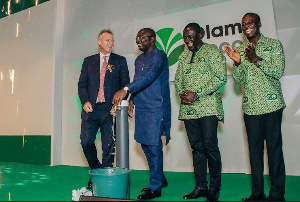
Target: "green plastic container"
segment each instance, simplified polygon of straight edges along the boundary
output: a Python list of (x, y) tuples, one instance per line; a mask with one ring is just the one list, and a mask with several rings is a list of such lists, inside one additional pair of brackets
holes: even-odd
[(91, 176), (92, 183), (94, 196), (105, 197), (114, 198), (127, 199), (127, 198), (129, 194), (127, 194), (129, 186), (129, 178), (130, 170), (126, 168), (100, 168), (98, 169), (94, 169), (89, 171)]

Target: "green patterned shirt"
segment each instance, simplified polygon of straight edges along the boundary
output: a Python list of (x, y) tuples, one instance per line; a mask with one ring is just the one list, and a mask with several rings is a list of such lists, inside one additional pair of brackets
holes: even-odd
[(241, 64), (237, 67), (234, 66), (233, 77), (236, 83), (239, 84), (243, 83), (243, 110), (245, 114), (252, 115), (259, 115), (268, 113), (273, 112), (280, 109), (285, 107), (285, 104), (282, 92), (280, 80), (278, 80), (282, 77), (285, 67), (285, 58), (283, 48), (281, 42), (278, 40), (265, 37), (261, 34), (259, 41), (255, 47), (255, 51), (257, 55), (262, 59), (261, 64), (256, 64), (249, 61), (245, 56), (244, 50), (249, 44), (248, 40), (237, 48), (241, 56)]
[(192, 52), (188, 50), (184, 50), (179, 59), (178, 68), (176, 72), (175, 79), (175, 84), (176, 90), (179, 95), (181, 94), (183, 90), (189, 90), (197, 93), (199, 97), (199, 101), (195, 101), (193, 105), (186, 105), (180, 104), (179, 119), (196, 119), (208, 116), (216, 115), (219, 120), (224, 121), (224, 114), (221, 96), (219, 88), (225, 84), (227, 80), (226, 60), (224, 56), (217, 48), (212, 45), (204, 43), (201, 47), (195, 54), (192, 63), (190, 63), (192, 55)]

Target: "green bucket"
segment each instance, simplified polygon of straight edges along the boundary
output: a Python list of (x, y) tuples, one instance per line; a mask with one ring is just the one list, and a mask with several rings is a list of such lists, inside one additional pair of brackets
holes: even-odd
[(130, 170), (126, 168), (98, 168), (100, 169), (95, 169), (88, 171), (90, 172), (93, 189), (93, 192), (94, 196), (104, 197), (115, 198), (126, 199), (129, 186), (129, 178)]

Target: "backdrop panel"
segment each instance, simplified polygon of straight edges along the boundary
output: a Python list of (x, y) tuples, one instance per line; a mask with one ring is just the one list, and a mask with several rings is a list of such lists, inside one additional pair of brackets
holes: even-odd
[[(299, 69), (296, 64), (299, 59), (299, 42), (295, 40), (299, 32), (299, 23), (296, 19), (290, 20), (287, 27), (281, 18), (285, 18), (285, 13), (281, 11), (293, 8), (290, 17), (299, 15), (297, 11), (300, 7), (297, 1), (292, 0), (284, 2), (276, 0), (252, 0), (251, 2), (243, 0), (219, 1), (175, 1), (167, 0), (154, 2), (144, 1), (122, 1), (122, 9), (119, 5), (121, 1), (98, 1), (66, 0), (64, 40), (64, 64), (63, 125), (63, 163), (74, 165), (87, 165), (81, 150), (79, 137), (80, 131), (80, 113), (81, 107), (77, 94), (77, 83), (83, 58), (98, 51), (96, 36), (102, 28), (111, 28), (115, 34), (115, 47), (114, 52), (124, 55), (127, 59), (132, 79), (134, 72), (134, 61), (139, 53), (135, 43), (135, 37), (138, 30), (144, 27), (153, 27), (158, 35), (158, 43), (168, 52), (169, 62), (173, 63), (170, 68), (170, 80), (172, 107), (172, 125), (171, 132), (172, 138), (169, 145), (164, 147), (164, 169), (171, 171), (193, 171), (190, 148), (182, 122), (177, 120), (179, 103), (174, 87), (173, 81), (177, 66), (176, 55), (176, 48), (182, 46), (183, 42), (180, 36), (185, 25), (193, 21), (198, 22), (205, 30), (204, 42), (214, 44), (222, 50), (224, 44), (237, 45), (244, 39), (238, 27), (242, 16), (247, 12), (256, 12), (261, 16), (262, 24), (261, 32), (266, 36), (280, 39), (283, 43), (286, 52), (287, 63), (285, 76), (282, 78), (284, 95), (287, 102), (287, 107), (284, 112), (283, 128), (284, 152), (287, 162), (295, 161), (292, 165), (287, 163), (287, 174), (300, 174), (300, 163), (294, 159), (293, 153), (298, 149), (290, 141), (300, 140), (296, 132), (300, 130), (299, 121), (299, 86), (296, 82), (297, 78), (290, 81), (289, 76), (299, 75)], [(228, 73), (228, 81), (222, 90), (225, 114), (225, 123), (219, 123), (219, 143), (223, 161), (223, 172), (250, 173), (248, 154), (248, 149), (241, 107), (241, 93), (231, 77), (232, 71), (232, 63), (227, 57)], [(130, 168), (135, 169), (148, 169), (144, 155), (141, 150), (140, 145), (133, 140), (134, 128), (134, 119), (130, 119)], [(171, 43), (172, 39), (178, 37), (180, 38)], [(276, 12), (274, 17), (273, 3)], [(269, 169), (265, 165), (265, 173)], [(280, 30), (276, 29), (279, 23)], [(168, 33), (168, 38), (163, 34)], [(100, 150), (99, 140), (97, 143)]]

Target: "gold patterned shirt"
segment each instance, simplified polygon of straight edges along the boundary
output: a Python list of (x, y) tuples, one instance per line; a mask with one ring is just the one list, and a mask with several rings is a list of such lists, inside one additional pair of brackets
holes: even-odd
[(285, 104), (282, 92), (280, 80), (284, 72), (285, 66), (285, 58), (282, 43), (278, 40), (265, 37), (261, 34), (260, 38), (255, 48), (256, 55), (263, 59), (260, 64), (253, 63), (246, 57), (244, 52), (245, 48), (249, 46), (249, 42), (248, 40), (237, 48), (241, 56), (241, 64), (237, 67), (234, 66), (233, 78), (237, 84), (243, 84), (243, 110), (245, 114), (252, 115), (259, 115), (268, 113), (273, 112), (280, 109), (285, 107)]
[(227, 79), (226, 60), (224, 56), (217, 48), (210, 44), (204, 43), (201, 47), (195, 54), (191, 62), (192, 52), (188, 50), (184, 50), (182, 54), (180, 55), (178, 64), (178, 68), (175, 75), (175, 84), (176, 90), (179, 95), (181, 94), (183, 90), (189, 90), (197, 93), (199, 97), (199, 101), (195, 101), (193, 105), (186, 105), (180, 104), (179, 119), (196, 119), (201, 118), (207, 116), (211, 116), (216, 115), (217, 118), (222, 121), (224, 120), (224, 114), (221, 96), (219, 89), (226, 83)]

